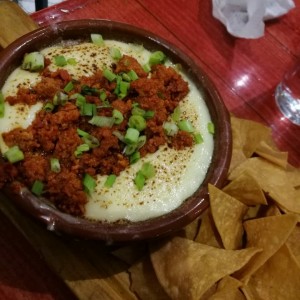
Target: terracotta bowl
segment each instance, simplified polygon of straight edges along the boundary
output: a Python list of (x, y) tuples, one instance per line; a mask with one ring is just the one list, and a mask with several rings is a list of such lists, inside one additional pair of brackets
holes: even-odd
[(5, 192), (14, 203), (18, 206), (37, 219), (46, 224), (48, 229), (76, 237), (87, 239), (96, 239), (108, 242), (141, 240), (153, 238), (168, 234), (180, 229), (192, 221), (207, 209), (209, 205), (208, 194), (208, 182), (220, 187), (225, 183), (231, 156), (231, 145), (232, 147), (230, 120), (228, 112), (220, 96), (212, 82), (202, 70), (186, 55), (173, 45), (153, 34), (144, 30), (125, 24), (104, 20), (78, 20), (62, 22), (38, 29), (18, 39), (1, 52), (0, 59), (0, 86), (2, 86), (10, 73), (20, 64), (25, 53), (35, 51), (65, 39), (76, 39), (87, 38), (92, 33), (101, 33), (105, 39), (112, 39), (134, 43), (143, 44), (146, 49), (153, 50), (161, 50), (173, 61), (182, 65), (183, 69), (190, 77), (203, 94), (212, 119), (215, 125), (214, 146), (212, 161), (204, 181), (195, 193), (185, 201), (181, 206), (169, 213), (162, 216), (144, 221), (127, 224), (105, 224), (98, 222), (94, 222), (68, 215), (59, 211), (44, 199), (33, 196), (30, 191), (25, 188), (21, 188), (19, 184), (15, 182), (5, 188)]

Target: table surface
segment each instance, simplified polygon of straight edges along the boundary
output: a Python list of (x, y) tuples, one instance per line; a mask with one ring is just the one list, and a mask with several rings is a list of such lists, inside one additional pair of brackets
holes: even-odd
[[(93, 18), (110, 19), (135, 25), (155, 33), (177, 46), (191, 57), (199, 67), (205, 71), (215, 84), (223, 98), (228, 110), (236, 116), (253, 120), (260, 122), (272, 128), (274, 139), (281, 150), (289, 152), (289, 162), (296, 166), (300, 167), (300, 128), (286, 120), (279, 112), (274, 101), (274, 90), (286, 70), (299, 59), (300, 49), (300, 3), (296, 0), (296, 7), (283, 17), (267, 22), (264, 37), (257, 39), (238, 39), (228, 34), (224, 26), (212, 16), (212, 5), (210, 0), (111, 0), (69, 0), (32, 14), (32, 18), (41, 26), (57, 22), (63, 20)], [(62, 280), (51, 269), (42, 256), (28, 241), (4, 214), (0, 211), (0, 299), (71, 299), (76, 298)]]

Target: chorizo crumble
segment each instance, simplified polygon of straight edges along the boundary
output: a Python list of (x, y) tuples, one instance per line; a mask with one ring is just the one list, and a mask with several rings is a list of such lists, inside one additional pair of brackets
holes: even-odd
[[(117, 80), (111, 81), (106, 78), (103, 70), (98, 70), (90, 77), (83, 76), (78, 80), (73, 80), (68, 72), (62, 68), (52, 73), (48, 68), (49, 62), (45, 58), (45, 68), (40, 72), (41, 80), (35, 86), (28, 88), (20, 88), (15, 96), (7, 96), (6, 101), (11, 105), (18, 103), (32, 105), (41, 101), (45, 104), (44, 108), (38, 112), (32, 124), (27, 129), (17, 128), (3, 134), (4, 141), (10, 147), (17, 145), (24, 154), (24, 159), (13, 164), (5, 161), (0, 164), (0, 188), (11, 181), (19, 181), (30, 187), (38, 180), (44, 184), (43, 195), (55, 204), (57, 208), (64, 212), (77, 216), (83, 216), (88, 193), (84, 189), (83, 178), (86, 173), (93, 177), (98, 174), (102, 175), (119, 174), (130, 165), (130, 155), (126, 153), (126, 146), (122, 140), (128, 127), (128, 123), (134, 107), (152, 113), (145, 119), (146, 127), (139, 133), (146, 137), (139, 151), (141, 157), (154, 152), (162, 145), (167, 143), (171, 147), (178, 149), (192, 146), (194, 142), (192, 134), (185, 131), (179, 130), (174, 136), (166, 136), (163, 126), (180, 102), (189, 92), (188, 84), (183, 79), (173, 68), (160, 64), (152, 66), (150, 73), (145, 72), (137, 60), (132, 57), (124, 55), (119, 61), (112, 65), (112, 70), (115, 75), (121, 75), (133, 70), (137, 75), (137, 79), (131, 81), (126, 96), (117, 93)], [(91, 118), (96, 115), (111, 118), (114, 111), (119, 111), (123, 117), (118, 124), (114, 123), (110, 126), (100, 127), (90, 123)], [(81, 152), (77, 151), (84, 142), (84, 137), (78, 133), (78, 129), (89, 134), (99, 143)], [(82, 112), (82, 107), (78, 104), (80, 96), (88, 104), (93, 104), (96, 109), (92, 114)], [(60, 166), (59, 172), (53, 171), (50, 165), (51, 158), (58, 159)], [(45, 109), (48, 103), (53, 104), (54, 100), (59, 101), (49, 109)], [(66, 91), (66, 86), (71, 83), (71, 88)], [(67, 101), (62, 101), (67, 94)]]

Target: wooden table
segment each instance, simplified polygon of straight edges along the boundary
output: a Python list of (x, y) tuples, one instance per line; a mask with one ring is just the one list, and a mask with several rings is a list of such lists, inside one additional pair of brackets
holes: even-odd
[[(32, 14), (32, 18), (41, 26), (64, 20), (90, 18), (104, 18), (132, 24), (141, 27), (158, 34), (180, 48), (194, 59), (195, 63), (208, 73), (220, 92), (229, 111), (235, 115), (264, 123), (273, 129), (273, 136), (279, 148), (289, 152), (289, 162), (296, 166), (300, 167), (300, 128), (286, 120), (277, 110), (274, 100), (274, 89), (285, 71), (300, 57), (300, 3), (296, 0), (296, 7), (285, 16), (267, 23), (264, 37), (252, 40), (234, 38), (227, 33), (223, 25), (212, 17), (212, 5), (210, 0), (97, 0), (70, 0)], [(14, 224), (1, 211), (0, 216), (0, 299), (71, 299), (76, 298), (66, 285), (82, 299), (98, 299), (96, 292), (80, 293), (76, 287), (82, 286), (101, 291), (101, 285), (116, 284), (116, 295), (121, 299), (135, 299), (134, 295), (122, 293), (126, 288), (119, 285), (124, 269), (121, 265), (114, 261), (106, 263), (97, 261), (94, 253), (90, 253), (91, 246), (105, 253), (101, 244), (93, 242), (77, 242), (61, 239), (50, 233), (43, 241), (36, 238), (41, 227), (11, 207), (5, 211), (7, 215), (20, 216), (21, 221)], [(87, 278), (84, 273), (83, 269), (79, 270), (76, 266), (64, 265), (61, 250), (72, 246), (74, 257), (69, 261), (74, 262), (79, 259), (81, 250), (93, 266), (104, 263), (104, 271), (100, 274), (93, 274), (92, 267), (88, 268), (89, 285), (85, 286)], [(55, 255), (59, 256), (62, 265), (54, 265), (48, 262), (55, 261)], [(102, 299), (113, 299), (111, 295), (103, 294)], [(55, 251), (54, 243), (59, 243), (59, 251)], [(84, 267), (87, 263), (80, 263)]]

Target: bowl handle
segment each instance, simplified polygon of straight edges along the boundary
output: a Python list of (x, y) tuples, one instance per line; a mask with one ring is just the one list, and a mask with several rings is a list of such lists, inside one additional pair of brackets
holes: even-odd
[(14, 2), (7, 0), (0, 0), (0, 14), (1, 18), (0, 27), (0, 49), (6, 47), (15, 40), (21, 36), (25, 34), (38, 28), (38, 26), (30, 17), (19, 5)]

